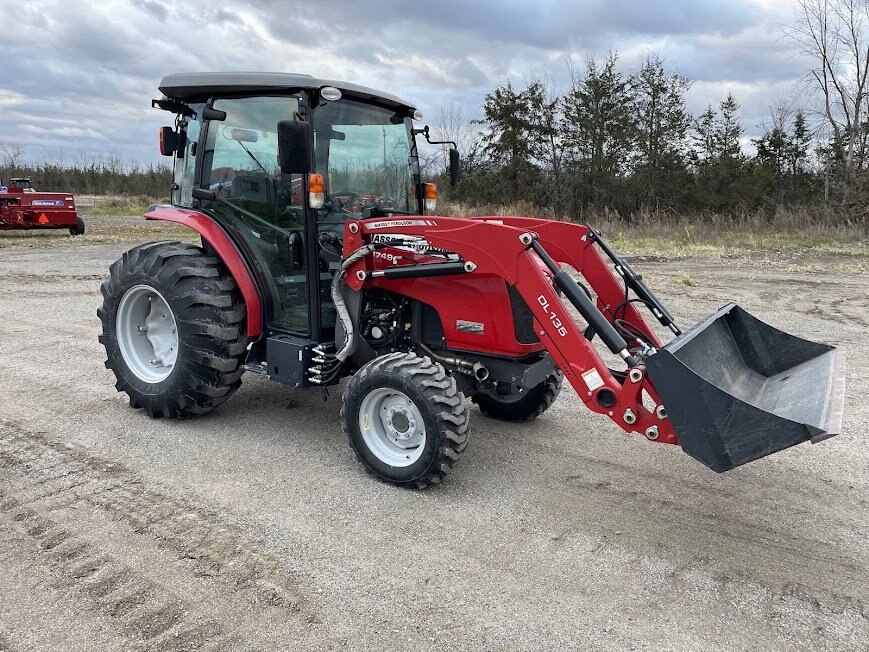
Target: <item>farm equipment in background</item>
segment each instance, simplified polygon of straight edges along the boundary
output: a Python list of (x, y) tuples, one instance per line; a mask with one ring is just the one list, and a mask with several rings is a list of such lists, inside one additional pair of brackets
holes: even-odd
[(66, 229), (73, 235), (82, 235), (85, 231), (84, 221), (77, 215), (74, 197), (68, 193), (59, 193), (39, 192), (32, 188), (31, 178), (11, 178), (5, 187), (0, 179), (0, 184), (5, 190), (0, 191), (0, 230), (59, 229)]
[[(456, 465), (469, 440), (469, 398), (489, 417), (512, 421), (532, 420), (551, 406), (566, 379), (589, 409), (654, 442), (673, 444), (718, 473), (805, 441), (819, 441), (840, 432), (844, 386), (843, 356), (836, 348), (791, 336), (765, 324), (731, 303), (685, 332), (636, 271), (614, 251), (598, 231), (587, 225), (518, 217), (458, 218), (435, 216), (437, 188), (421, 181), (416, 139), (430, 132), (412, 126), (421, 116), (412, 104), (368, 88), (301, 75), (270, 73), (171, 74), (159, 85), (164, 97), (152, 105), (177, 115), (175, 126), (160, 131), (161, 153), (175, 157), (172, 206), (152, 206), (144, 217), (186, 225), (201, 234), (202, 247), (171, 241), (136, 246), (114, 263), (102, 288), (101, 337), (118, 388), (151, 417), (185, 418), (209, 412), (229, 398), (248, 371), (297, 388), (330, 387), (349, 377), (343, 397), (342, 424), (354, 452), (367, 471), (392, 483), (420, 487), (440, 482)], [(449, 150), (450, 180), (458, 179), (458, 152)], [(654, 330), (640, 312), (644, 310), (659, 323)], [(658, 332), (674, 336), (666, 344)]]
[[(32, 180), (28, 177), (12, 177), (9, 181), (6, 187), (7, 191), (10, 188), (24, 192), (36, 192), (32, 185)], [(0, 186), (3, 186), (2, 181), (0, 181)]]

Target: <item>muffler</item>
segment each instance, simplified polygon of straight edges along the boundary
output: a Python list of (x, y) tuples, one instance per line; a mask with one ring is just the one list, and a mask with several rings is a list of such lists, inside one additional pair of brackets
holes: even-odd
[(646, 359), (647, 372), (659, 394), (683, 451), (718, 473), (806, 441), (814, 443), (840, 433), (844, 392), (844, 356), (835, 347), (802, 339), (773, 328), (731, 303), (676, 338)]

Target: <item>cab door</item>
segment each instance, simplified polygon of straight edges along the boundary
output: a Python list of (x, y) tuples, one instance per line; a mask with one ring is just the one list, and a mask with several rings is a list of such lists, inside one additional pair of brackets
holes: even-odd
[(250, 258), (267, 287), (268, 321), (271, 328), (305, 337), (311, 336), (308, 288), (305, 206), (302, 174), (282, 174), (278, 165), (277, 122), (298, 115), (299, 99), (295, 97), (267, 97), (216, 98), (211, 108), (226, 113), (225, 120), (209, 120), (205, 138), (200, 181), (201, 187), (215, 194), (212, 200), (203, 200), (201, 207), (209, 210), (243, 242)]

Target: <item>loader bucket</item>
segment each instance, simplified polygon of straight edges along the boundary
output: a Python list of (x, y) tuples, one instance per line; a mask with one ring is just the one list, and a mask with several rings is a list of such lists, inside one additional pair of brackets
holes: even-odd
[(805, 340), (775, 329), (731, 303), (673, 340), (646, 360), (647, 372), (659, 394), (683, 450), (716, 472), (721, 472), (806, 441), (817, 442), (840, 432), (844, 389), (844, 360), (841, 352), (834, 347)]

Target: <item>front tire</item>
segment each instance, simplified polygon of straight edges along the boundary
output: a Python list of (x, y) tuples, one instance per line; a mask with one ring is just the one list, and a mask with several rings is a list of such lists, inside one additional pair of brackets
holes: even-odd
[(396, 352), (379, 357), (367, 363), (349, 380), (343, 398), (341, 414), (344, 431), (357, 458), (368, 472), (384, 480), (398, 485), (422, 488), (439, 483), (454, 469), (467, 445), (469, 430), (469, 410), (463, 394), (457, 390), (455, 380), (446, 374), (443, 367), (429, 358), (410, 353)]
[(515, 422), (532, 420), (544, 413), (554, 402), (561, 390), (563, 375), (560, 370), (556, 370), (542, 382), (529, 390), (522, 396), (518, 398), (514, 396), (502, 397), (489, 393), (479, 392), (472, 397), (472, 401), (478, 405), (480, 409), (485, 415), (498, 420)]
[(128, 393), (131, 407), (141, 408), (151, 417), (184, 418), (209, 412), (235, 392), (241, 383), (242, 366), (248, 344), (245, 306), (234, 281), (219, 259), (207, 255), (198, 247), (177, 242), (157, 242), (136, 247), (123, 254), (110, 268), (110, 277), (100, 286), (105, 301), (97, 313), (102, 323), (102, 333), (99, 338), (107, 353), (106, 367), (115, 374), (117, 390)]

